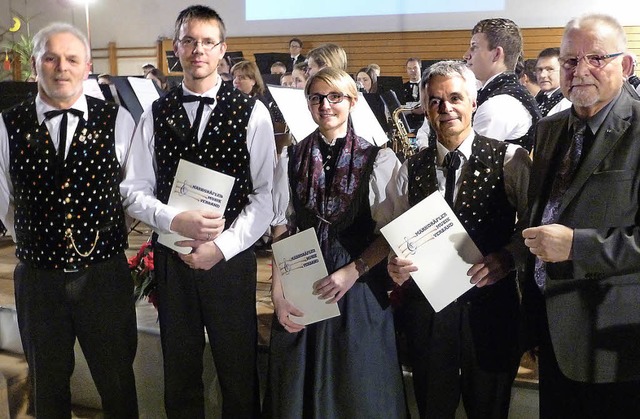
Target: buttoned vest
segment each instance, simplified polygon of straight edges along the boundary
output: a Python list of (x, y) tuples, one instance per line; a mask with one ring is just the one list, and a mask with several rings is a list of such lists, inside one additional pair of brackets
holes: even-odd
[(225, 228), (229, 227), (247, 204), (253, 187), (250, 174), (250, 157), (247, 146), (247, 129), (250, 116), (256, 101), (234, 89), (229, 82), (223, 82), (216, 96), (216, 105), (207, 123), (199, 143), (193, 143), (190, 137), (191, 130), (189, 119), (182, 103), (182, 87), (178, 86), (152, 104), (154, 125), (155, 147), (155, 156), (157, 165), (156, 178), (157, 197), (162, 203), (167, 203), (180, 158), (213, 170), (232, 176), (235, 180), (225, 212)]
[(22, 261), (38, 268), (47, 269), (80, 269), (112, 257), (122, 252), (127, 246), (127, 237), (119, 186), (122, 179), (121, 168), (116, 155), (115, 138), (115, 124), (118, 106), (87, 96), (88, 120), (80, 118), (72, 139), (63, 168), (56, 167), (56, 150), (45, 124), (38, 125), (34, 98), (5, 112), (4, 117), (9, 140), (10, 156), (10, 176), (14, 191), (16, 256)]

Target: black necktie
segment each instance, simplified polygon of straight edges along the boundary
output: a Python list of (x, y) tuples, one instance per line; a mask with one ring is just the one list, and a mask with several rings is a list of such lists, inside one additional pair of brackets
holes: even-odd
[(459, 167), (461, 163), (461, 159), (459, 154), (457, 150), (453, 150), (455, 151), (448, 152), (445, 158), (443, 163), (443, 167), (447, 168), (446, 176), (445, 193), (445, 199), (448, 204), (453, 208), (454, 197), (454, 193), (456, 180), (456, 172)]
[(60, 123), (59, 132), (59, 140), (57, 154), (57, 167), (61, 168), (64, 164), (66, 147), (68, 115), (69, 112), (80, 118), (83, 117), (83, 112), (77, 109), (69, 108), (71, 109), (62, 109), (45, 112), (45, 118), (50, 119), (54, 118), (62, 114), (62, 119)]
[(205, 104), (213, 105), (215, 102), (215, 98), (191, 95), (183, 95), (183, 102), (199, 102), (199, 105), (197, 109), (196, 116), (192, 125), (190, 134), (191, 142), (191, 146), (197, 146), (198, 142), (198, 133), (204, 109)]
[[(574, 132), (571, 139), (571, 143), (562, 160), (558, 168), (547, 203), (544, 209), (541, 221), (541, 225), (555, 224), (559, 218), (559, 211), (562, 201), (563, 196), (567, 192), (582, 156), (584, 142), (587, 126), (585, 121), (580, 121), (574, 125)], [(544, 289), (546, 281), (546, 267), (544, 262), (536, 257), (534, 276), (537, 284), (540, 289)]]

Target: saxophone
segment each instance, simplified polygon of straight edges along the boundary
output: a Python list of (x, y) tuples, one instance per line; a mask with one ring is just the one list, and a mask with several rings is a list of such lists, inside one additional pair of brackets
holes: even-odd
[(401, 114), (410, 113), (421, 105), (416, 103), (413, 107), (407, 107), (401, 106), (395, 109), (391, 115), (393, 127), (392, 138), (392, 149), (401, 161), (402, 161), (414, 154), (416, 150), (410, 139), (409, 129), (401, 118)]

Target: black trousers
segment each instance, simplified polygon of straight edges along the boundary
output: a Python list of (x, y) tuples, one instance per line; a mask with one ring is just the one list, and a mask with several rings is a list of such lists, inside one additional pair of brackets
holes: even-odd
[[(470, 419), (479, 418), (495, 419), (508, 417), (511, 387), (518, 369), (517, 351), (515, 346), (516, 336), (513, 336), (513, 351), (506, 350), (510, 359), (503, 359), (503, 368), (488, 368), (479, 361), (476, 350), (477, 343), (474, 339), (470, 318), (472, 314), (470, 303), (454, 302), (436, 314), (425, 298), (416, 294), (420, 292), (416, 290), (414, 295), (406, 299), (397, 314), (400, 327), (406, 337), (409, 360), (411, 364), (415, 396), (421, 418), (447, 419), (454, 418), (461, 396), (467, 415)], [(505, 348), (499, 348), (494, 355), (504, 352)]]
[(21, 262), (17, 266), (14, 273), (16, 303), (19, 327), (32, 381), (34, 414), (38, 418), (69, 418), (71, 414), (70, 378), (74, 368), (74, 345), (77, 338), (87, 361), (92, 376), (101, 398), (105, 416), (112, 418), (133, 418), (138, 416), (138, 410), (133, 367), (137, 344), (137, 331), (132, 282), (125, 255), (121, 254), (76, 273), (66, 273), (60, 270), (47, 270), (37, 269)]
[(546, 309), (542, 307), (542, 327), (540, 331), (539, 381), (540, 417), (544, 419), (587, 418), (609, 419), (640, 418), (640, 381), (609, 383), (593, 383), (577, 382), (566, 377), (560, 370), (554, 353), (548, 328), (548, 321), (546, 315)]
[(191, 269), (174, 254), (158, 245), (155, 267), (158, 278), (159, 316), (164, 363), (165, 399), (165, 409), (169, 418), (204, 418), (204, 387), (202, 379), (205, 338), (204, 332), (206, 328), (222, 393), (222, 418), (255, 418), (260, 414), (257, 367), (256, 260), (252, 250), (243, 251), (228, 261), (222, 261), (208, 271)]

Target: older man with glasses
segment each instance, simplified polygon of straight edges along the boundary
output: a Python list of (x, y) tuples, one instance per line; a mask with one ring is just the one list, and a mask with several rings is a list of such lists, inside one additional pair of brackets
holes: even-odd
[(543, 418), (587, 417), (592, 418), (638, 418), (640, 414), (640, 254), (640, 105), (623, 86), (633, 59), (625, 53), (627, 47), (625, 31), (615, 19), (606, 15), (592, 14), (573, 19), (566, 25), (560, 48), (560, 85), (564, 95), (572, 102), (572, 108), (540, 120), (536, 130), (536, 146), (529, 190), (531, 228), (524, 230), (523, 237), (532, 254), (528, 267), (523, 298), (540, 346), (540, 413)]

